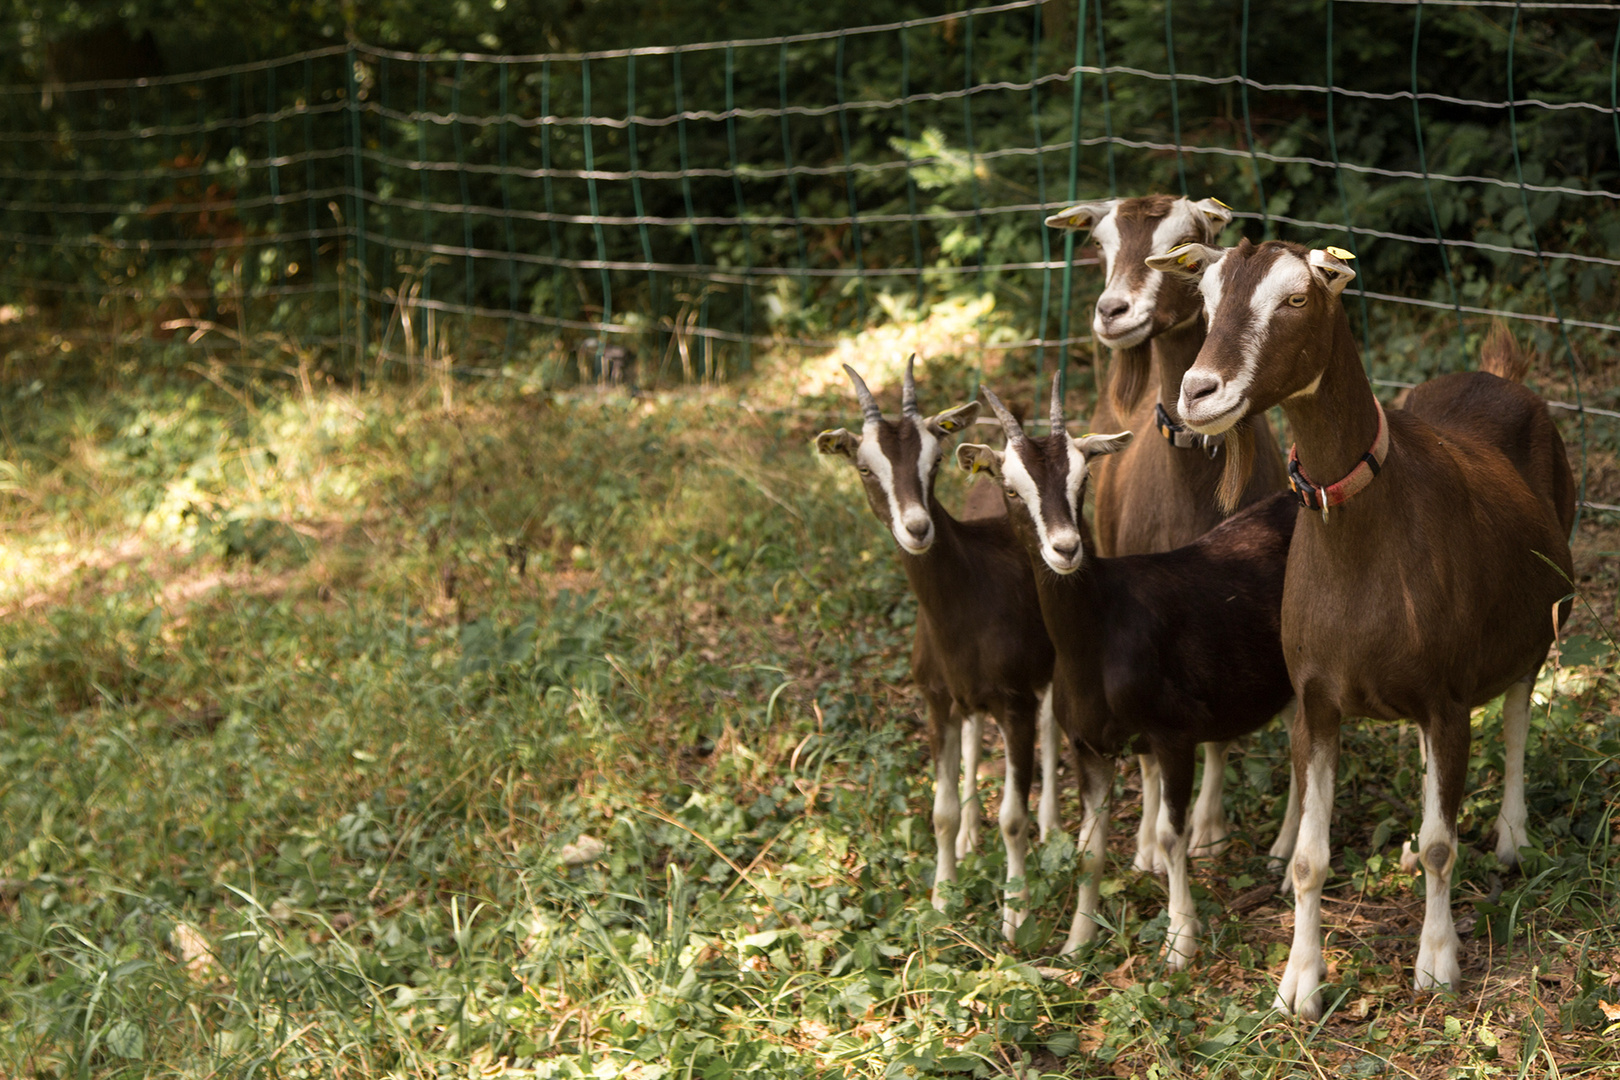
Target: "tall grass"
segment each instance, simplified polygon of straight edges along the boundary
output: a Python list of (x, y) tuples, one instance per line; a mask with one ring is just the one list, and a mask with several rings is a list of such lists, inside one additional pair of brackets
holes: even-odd
[[(1254, 737), (1231, 765), (1234, 850), (1198, 866), (1196, 894), (1212, 940), (1190, 973), (1161, 966), (1162, 888), (1116, 857), (1104, 887), (1109, 933), (1075, 960), (1052, 958), (1071, 898), (1072, 840), (1056, 836), (1031, 859), (1035, 913), (1011, 945), (998, 938), (999, 844), (982, 844), (942, 915), (932, 909), (927, 757), (906, 676), (913, 608), (887, 543), (846, 474), (818, 464), (807, 446), (817, 418), (741, 407), (728, 389), (646, 397), (547, 394), (521, 384), (295, 393), (162, 381), (128, 391), (20, 396), (7, 424), (8, 485), (0, 500), (0, 1074), (20, 1076), (982, 1076), (1603, 1075), (1620, 1059), (1603, 1010), (1620, 983), (1613, 825), (1620, 740), (1613, 652), (1590, 624), (1575, 627), (1559, 668), (1543, 676), (1529, 795), (1539, 848), (1523, 876), (1500, 877), (1482, 854), (1499, 795), (1498, 713), (1480, 709), (1456, 901), (1473, 925), (1460, 997), (1413, 999), (1408, 978), (1421, 906), (1395, 855), (1420, 800), (1416, 747), (1385, 726), (1349, 728), (1335, 833), (1341, 855), (1328, 898), (1331, 1017), (1313, 1028), (1277, 1018), (1268, 1005), (1288, 935), (1287, 903), (1263, 890), (1287, 744), (1276, 730)], [(1133, 781), (1120, 772), (1119, 813), (1135, 813)]]

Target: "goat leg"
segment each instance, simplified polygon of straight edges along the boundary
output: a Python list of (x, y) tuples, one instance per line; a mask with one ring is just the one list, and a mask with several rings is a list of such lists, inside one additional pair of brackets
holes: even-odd
[(1502, 722), (1505, 747), (1503, 800), (1497, 823), (1496, 855), (1503, 866), (1514, 867), (1520, 862), (1520, 849), (1530, 844), (1524, 791), (1525, 779), (1524, 764), (1530, 717), (1530, 695), (1536, 675), (1533, 671), (1529, 676), (1509, 687), (1504, 697), (1502, 708)]
[(1466, 780), (1470, 735), (1469, 710), (1459, 703), (1431, 718), (1427, 734), (1429, 743), (1428, 766), (1425, 772), (1423, 820), (1419, 836), (1419, 855), (1424, 872), (1426, 905), (1414, 980), (1416, 990), (1453, 987), (1460, 981), (1459, 939), (1451, 911), (1451, 886), (1457, 851), (1456, 818)]
[(1166, 869), (1169, 923), (1166, 939), (1166, 962), (1172, 970), (1181, 970), (1188, 966), (1198, 950), (1199, 925), (1189, 879), (1189, 841), (1188, 804), (1190, 800), (1194, 767), (1193, 749), (1179, 747), (1158, 753), (1163, 786), (1157, 825), (1157, 845)]
[(1162, 873), (1164, 869), (1157, 842), (1157, 829), (1162, 783), (1158, 760), (1151, 754), (1142, 754), (1137, 756), (1141, 774), (1141, 786), (1142, 814), (1137, 834), (1136, 853), (1133, 866), (1138, 872)]
[(1083, 816), (1078, 843), (1079, 864), (1078, 869), (1077, 909), (1062, 954), (1074, 952), (1082, 945), (1096, 940), (1099, 925), (1096, 916), (1099, 907), (1103, 874), (1106, 864), (1106, 849), (1113, 778), (1112, 763), (1085, 749), (1079, 749), (1076, 771), (1080, 786)]
[(955, 839), (955, 856), (960, 860), (976, 850), (980, 834), (981, 814), (981, 802), (978, 790), (978, 770), (982, 747), (982, 716), (974, 712), (963, 718), (961, 726), (962, 764), (964, 777), (959, 830)]
[(1044, 843), (1050, 833), (1060, 827), (1057, 776), (1061, 737), (1056, 724), (1052, 703), (1052, 690), (1049, 685), (1041, 696), (1037, 721), (1041, 763), (1041, 792), (1038, 809), (1038, 824), (1041, 842)]
[(1224, 809), (1223, 801), (1225, 770), (1230, 744), (1226, 742), (1209, 742), (1204, 744), (1204, 770), (1198, 798), (1192, 812), (1192, 829), (1189, 849), (1192, 854), (1211, 857), (1220, 855), (1228, 847), (1231, 828)]
[(1006, 774), (999, 815), (999, 823), (1006, 851), (1008, 885), (1003, 913), (1002, 932), (1010, 942), (1025, 918), (1029, 892), (1026, 876), (1026, 855), (1028, 844), (1028, 802), (1034, 763), (1035, 720), (1026, 707), (1002, 708)]
[(1302, 817), (1291, 869), (1295, 895), (1294, 934), (1287, 964), (1274, 1005), (1280, 1010), (1313, 1021), (1321, 1018), (1323, 1007), (1320, 985), (1326, 976), (1321, 927), (1322, 892), (1331, 866), (1330, 836), (1341, 719), (1330, 704), (1312, 705), (1301, 699), (1291, 731), (1292, 754), (1295, 773), (1301, 777)]

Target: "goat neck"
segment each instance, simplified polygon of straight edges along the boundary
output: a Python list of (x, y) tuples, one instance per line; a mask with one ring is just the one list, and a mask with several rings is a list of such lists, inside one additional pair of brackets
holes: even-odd
[(1156, 335), (1152, 340), (1152, 349), (1158, 384), (1158, 401), (1173, 420), (1180, 422), (1177, 404), (1183, 377), (1196, 359), (1205, 339), (1205, 326), (1200, 312), (1191, 321)]
[(1301, 468), (1313, 481), (1324, 484), (1334, 483), (1352, 471), (1373, 444), (1379, 428), (1378, 406), (1357, 349), (1347, 315), (1339, 305), (1331, 339), (1321, 345), (1328, 353), (1314, 392), (1300, 392), (1281, 402), (1294, 433)]

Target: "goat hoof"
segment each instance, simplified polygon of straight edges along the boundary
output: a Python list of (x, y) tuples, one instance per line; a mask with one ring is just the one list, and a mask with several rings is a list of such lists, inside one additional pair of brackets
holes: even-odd
[(1194, 832), (1189, 845), (1189, 857), (1215, 857), (1225, 852), (1230, 845), (1230, 831), (1223, 822), (1221, 827), (1209, 830), (1204, 833)]
[(1459, 951), (1460, 942), (1453, 932), (1449, 939), (1432, 943), (1425, 941), (1421, 944), (1414, 977), (1414, 988), (1418, 991), (1452, 989), (1461, 982)]
[(1191, 965), (1199, 950), (1196, 927), (1191, 930), (1171, 934), (1167, 941), (1164, 956), (1165, 963), (1170, 970), (1177, 971), (1185, 970)]
[(1008, 906), (1003, 909), (1002, 934), (1005, 939), (1010, 942), (1014, 941), (1017, 932), (1027, 917), (1027, 912)]
[(1531, 844), (1527, 831), (1521, 827), (1516, 828), (1500, 820), (1497, 829), (1496, 857), (1503, 866), (1510, 869), (1518, 866), (1521, 861), (1520, 850)]
[(1161, 875), (1166, 874), (1166, 868), (1158, 851), (1151, 847), (1139, 847), (1132, 867), (1139, 872)]
[(1321, 965), (1309, 962), (1298, 964), (1291, 958), (1280, 985), (1273, 1007), (1283, 1012), (1291, 1014), (1303, 1020), (1313, 1022), (1321, 1018), (1323, 1011), (1323, 1002), (1320, 987), (1326, 973)]

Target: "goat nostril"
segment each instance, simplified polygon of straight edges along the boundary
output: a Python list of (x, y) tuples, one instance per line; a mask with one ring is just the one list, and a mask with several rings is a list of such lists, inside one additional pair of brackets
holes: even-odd
[(1190, 373), (1183, 379), (1183, 394), (1188, 402), (1194, 402), (1210, 396), (1218, 390), (1221, 384), (1217, 377), (1205, 374), (1194, 374)]
[(1062, 541), (1054, 541), (1051, 545), (1055, 553), (1065, 559), (1069, 559), (1073, 557), (1078, 548), (1078, 542), (1073, 540), (1066, 540)]
[(1097, 306), (1099, 313), (1106, 318), (1115, 318), (1127, 312), (1130, 306), (1128, 300), (1118, 299), (1100, 299)]

